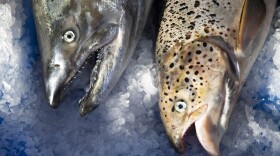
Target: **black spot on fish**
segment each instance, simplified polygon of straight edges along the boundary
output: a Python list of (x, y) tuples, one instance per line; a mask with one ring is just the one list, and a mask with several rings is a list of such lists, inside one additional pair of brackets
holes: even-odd
[[(189, 15), (196, 13), (193, 11), (190, 11), (186, 14)], [(181, 11), (181, 10), (180, 9), (180, 11)]]
[(203, 42), (203, 46), (206, 47), (207, 47), (207, 43), (205, 42)]
[(202, 51), (198, 50), (197, 49), (196, 54), (200, 55), (198, 54), (201, 54), (201, 52)]
[(191, 38), (191, 35), (187, 34), (186, 36), (185, 34), (185, 39), (187, 40)]
[(201, 17), (201, 15), (197, 15), (195, 18), (197, 19)]
[(181, 11), (188, 9), (188, 6), (185, 6), (181, 8), (178, 10)]
[(174, 67), (174, 63), (171, 63), (169, 67), (172, 68)]
[(214, 4), (217, 4), (215, 5), (219, 6), (219, 2), (218, 4), (217, 0), (212, 0)]
[(181, 65), (178, 67), (182, 70), (184, 70), (184, 66), (182, 65)]
[(216, 17), (216, 14), (210, 14), (211, 17)]
[(204, 28), (204, 32), (207, 33), (209, 33), (209, 29), (208, 28)]
[(189, 82), (189, 78), (186, 77), (185, 80), (186, 84), (187, 83)]
[(195, 6), (195, 8), (200, 6), (200, 2), (199, 1), (195, 1), (194, 8)]

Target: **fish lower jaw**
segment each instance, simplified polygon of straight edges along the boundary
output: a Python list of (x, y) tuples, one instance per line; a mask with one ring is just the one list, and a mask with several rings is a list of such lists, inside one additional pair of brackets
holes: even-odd
[(194, 129), (194, 124), (190, 124), (192, 125), (187, 125), (185, 130), (182, 134), (184, 135), (180, 135), (178, 134), (169, 139), (172, 144), (175, 148), (177, 152), (182, 154), (184, 153), (186, 149), (186, 145), (185, 140), (186, 142), (186, 138)]

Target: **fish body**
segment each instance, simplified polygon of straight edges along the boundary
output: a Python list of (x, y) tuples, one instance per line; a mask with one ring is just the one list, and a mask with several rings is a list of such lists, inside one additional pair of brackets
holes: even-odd
[(202, 1), (196, 0), (167, 0), (166, 6), (163, 15), (157, 40), (156, 49), (157, 72), (159, 89), (159, 105), (161, 117), (168, 136), (172, 143), (179, 152), (183, 152), (185, 148), (183, 142), (186, 132), (193, 123), (195, 125), (197, 136), (204, 149), (211, 155), (219, 155), (219, 144), (223, 136), (227, 129), (230, 116), (238, 97), (238, 94), (248, 75), (263, 45), (267, 35), (274, 12), (276, 0), (206, 0)]
[(58, 1), (48, 0), (32, 0), (32, 3), (37, 35), (43, 68), (44, 78), (46, 93), (50, 106), (56, 108), (62, 100), (62, 96), (65, 88), (87, 62), (87, 58), (94, 57), (96, 60), (91, 74), (90, 81), (89, 90), (80, 102), (80, 114), (83, 115), (93, 110), (100, 102), (104, 100), (119, 79), (121, 75), (128, 63), (134, 51), (146, 21), (152, 1), (150, 0), (137, 1), (127, 0), (62, 0)]

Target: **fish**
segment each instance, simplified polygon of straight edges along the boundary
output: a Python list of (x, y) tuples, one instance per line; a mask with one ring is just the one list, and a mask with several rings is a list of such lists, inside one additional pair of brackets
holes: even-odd
[(184, 138), (186, 137), (186, 132), (194, 125), (197, 137), (204, 149), (211, 155), (220, 155), (219, 143), (227, 130), (231, 114), (235, 106), (240, 91), (266, 39), (273, 16), (276, 4), (276, 0), (188, 0), (167, 0), (164, 9), (158, 34), (155, 53), (156, 59), (157, 78), (159, 93), (159, 102), (160, 115), (169, 140), (174, 146), (177, 151), (181, 153), (185, 152)]
[(45, 90), (49, 105), (55, 109), (59, 106), (64, 97), (65, 89), (88, 62), (87, 60), (91, 58), (94, 63), (91, 71), (89, 87), (84, 96), (79, 102), (80, 108), (80, 115), (83, 116), (95, 109), (100, 103), (104, 101), (119, 79), (127, 65), (135, 49), (145, 25), (153, 0), (134, 1), (128, 0), (62, 0), (58, 1), (50, 0), (32, 0), (32, 6), (36, 29), (37, 37), (42, 64)]

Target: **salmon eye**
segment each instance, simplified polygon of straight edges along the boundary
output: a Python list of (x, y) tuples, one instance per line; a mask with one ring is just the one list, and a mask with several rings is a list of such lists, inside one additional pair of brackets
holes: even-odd
[(74, 41), (75, 39), (75, 33), (73, 31), (69, 30), (65, 32), (63, 36), (63, 40), (68, 43), (70, 43)]
[(187, 104), (184, 102), (180, 101), (176, 103), (175, 106), (175, 110), (178, 112), (182, 112), (186, 110)]

